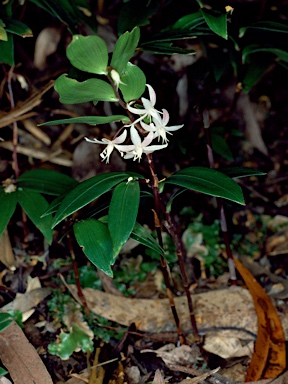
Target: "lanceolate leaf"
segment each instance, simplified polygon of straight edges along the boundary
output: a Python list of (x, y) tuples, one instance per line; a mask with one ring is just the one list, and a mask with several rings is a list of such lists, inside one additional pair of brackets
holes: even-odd
[(6, 193), (2, 187), (0, 187), (0, 238), (15, 210), (17, 203), (17, 194), (16, 192)]
[(113, 263), (112, 242), (109, 231), (107, 226), (99, 221), (90, 218), (90, 219), (85, 220), (75, 223), (73, 227), (76, 239), (79, 245), (81, 246), (84, 253), (91, 262), (105, 273), (112, 277), (113, 275), (111, 268), (111, 266)]
[(18, 186), (23, 188), (32, 190), (36, 192), (47, 194), (56, 196), (61, 194), (71, 188), (77, 185), (79, 183), (74, 179), (64, 174), (53, 170), (39, 169), (34, 169), (36, 170), (31, 170), (24, 173), (18, 178)]
[(276, 48), (264, 47), (261, 46), (256, 44), (254, 44), (245, 47), (242, 52), (242, 59), (244, 63), (249, 62), (248, 58), (251, 54), (256, 53), (263, 52), (270, 53), (275, 55), (280, 59), (286, 62), (288, 62), (288, 52), (281, 49)]
[(53, 228), (64, 219), (76, 211), (85, 206), (103, 194), (108, 191), (123, 180), (128, 179), (129, 174), (122, 172), (110, 172), (112, 173), (98, 175), (84, 181), (78, 185), (70, 192), (66, 196), (61, 203), (58, 209), (53, 222)]
[(262, 176), (267, 174), (256, 169), (241, 167), (231, 167), (229, 168), (223, 168), (218, 170), (220, 171), (231, 178), (239, 178), (251, 176)]
[(222, 13), (218, 11), (205, 9), (206, 8), (202, 8), (201, 11), (204, 18), (206, 22), (209, 27), (213, 32), (227, 40), (228, 36), (227, 31), (227, 13)]
[(10, 20), (5, 21), (6, 27), (5, 26), (6, 31), (23, 37), (32, 37), (33, 35), (32, 31), (28, 26), (21, 22), (17, 20), (12, 19), (8, 19)]
[(123, 84), (120, 83), (119, 87), (121, 91), (126, 102), (137, 99), (141, 97), (145, 90), (146, 79), (145, 75), (141, 69), (135, 65), (134, 65), (129, 62), (128, 63), (124, 72), (121, 76), (121, 80)]
[(138, 181), (130, 181), (128, 182), (124, 182), (118, 185), (114, 190), (109, 209), (108, 218), (108, 226), (113, 244), (113, 253), (114, 259), (118, 255), (121, 249), (130, 236), (135, 224), (139, 206), (140, 196), (140, 189)]
[(174, 24), (172, 28), (175, 29), (185, 29), (183, 30), (189, 29), (191, 30), (205, 24), (205, 19), (204, 21), (203, 15), (201, 11), (198, 12), (186, 15), (182, 17)]
[(42, 124), (39, 124), (39, 126), (52, 125), (64, 124), (79, 123), (83, 123), (91, 125), (97, 125), (120, 121), (124, 124), (128, 123), (130, 120), (128, 116), (122, 115), (114, 115), (110, 116), (78, 116), (80, 117), (62, 119), (50, 121)]
[(40, 193), (34, 192), (30, 190), (23, 189), (18, 188), (17, 192), (18, 196), (18, 201), (21, 206), (34, 224), (42, 233), (50, 245), (52, 243), (52, 239), (53, 235), (51, 227), (52, 221), (52, 215), (44, 216), (46, 217), (41, 217), (43, 213), (47, 210), (48, 206), (48, 202), (46, 200)]
[(135, 222), (135, 224), (130, 236), (130, 238), (137, 241), (142, 244), (158, 253), (160, 255), (165, 255), (164, 251), (157, 242), (151, 234), (142, 226), (137, 222)]
[(222, 173), (213, 169), (202, 167), (190, 167), (182, 170), (174, 174), (165, 180), (165, 184), (169, 183), (184, 187), (189, 189), (207, 194), (212, 196), (221, 197), (235, 202), (240, 204), (245, 205), (243, 196), (242, 191), (238, 184)]
[(261, 21), (252, 25), (240, 28), (239, 33), (239, 38), (243, 37), (247, 30), (252, 29), (256, 29), (280, 33), (288, 33), (288, 26), (287, 24), (269, 21)]
[(67, 48), (66, 54), (68, 58), (73, 66), (83, 71), (96, 74), (106, 74), (107, 70), (108, 60), (108, 52), (106, 44), (104, 40), (98, 36), (94, 35), (88, 36), (74, 35), (72, 41)]
[(120, 36), (116, 43), (113, 53), (111, 62), (110, 66), (118, 72), (120, 76), (125, 69), (128, 62), (133, 55), (138, 45), (139, 40), (140, 36), (140, 31), (139, 27), (135, 27), (131, 32), (126, 32)]
[(55, 90), (59, 93), (60, 97), (60, 102), (68, 104), (80, 103), (84, 102), (95, 101), (93, 102), (102, 101), (118, 101), (114, 93), (114, 91), (111, 85), (102, 80), (97, 79), (93, 78), (87, 80), (83, 82), (79, 82), (74, 79), (68, 78), (66, 74), (62, 74), (55, 82)]

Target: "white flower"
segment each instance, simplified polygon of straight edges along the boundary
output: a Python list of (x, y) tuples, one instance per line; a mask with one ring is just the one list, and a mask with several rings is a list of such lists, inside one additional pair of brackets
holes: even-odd
[(154, 118), (159, 120), (161, 119), (160, 114), (162, 114), (163, 113), (159, 111), (154, 108), (156, 101), (156, 94), (153, 88), (148, 84), (146, 84), (147, 87), (149, 91), (149, 94), (150, 100), (147, 99), (143, 97), (141, 99), (144, 108), (143, 109), (139, 109), (131, 107), (132, 102), (127, 104), (127, 109), (134, 114), (142, 116), (135, 121), (134, 120), (134, 124), (137, 123), (147, 117), (149, 117), (151, 123), (151, 119)]
[(150, 125), (145, 124), (142, 120), (140, 123), (141, 125), (146, 131), (150, 132), (154, 132), (154, 138), (158, 137), (158, 141), (160, 140), (160, 136), (162, 139), (162, 143), (166, 143), (169, 141), (166, 136), (166, 133), (173, 135), (169, 132), (174, 131), (175, 131), (183, 127), (185, 125), (179, 125), (168, 127), (167, 126), (167, 125), (169, 121), (169, 114), (167, 110), (163, 108), (163, 119), (158, 120), (158, 119), (153, 118), (153, 123), (150, 123)]
[(105, 138), (104, 138), (100, 141), (96, 139), (92, 139), (92, 140), (85, 137), (85, 140), (88, 142), (107, 145), (107, 147), (101, 152), (100, 156), (102, 159), (103, 162), (106, 158), (106, 163), (110, 162), (109, 161), (110, 156), (115, 146), (116, 148), (118, 143), (119, 144), (120, 144), (124, 142), (127, 136), (127, 131), (125, 130), (121, 135), (117, 137), (113, 140), (109, 140)]
[(117, 145), (115, 146), (121, 153), (126, 152), (126, 155), (124, 155), (124, 158), (127, 159), (133, 158), (134, 161), (138, 159), (140, 161), (141, 158), (143, 153), (151, 153), (157, 150), (167, 147), (167, 144), (161, 145), (153, 145), (149, 147), (149, 145), (152, 141), (154, 137), (154, 132), (150, 132), (144, 139), (141, 143), (141, 139), (136, 128), (132, 125), (130, 130), (131, 140), (133, 144), (134, 145)]

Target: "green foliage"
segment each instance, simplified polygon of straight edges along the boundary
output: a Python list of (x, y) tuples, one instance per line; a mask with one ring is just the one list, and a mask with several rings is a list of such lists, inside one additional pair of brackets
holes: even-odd
[(46, 123), (40, 124), (39, 126), (51, 125), (66, 124), (79, 123), (83, 123), (91, 125), (95, 125), (106, 124), (108, 123), (122, 121), (124, 124), (129, 122), (130, 119), (127, 116), (123, 115), (114, 115), (110, 116), (83, 116), (72, 118), (62, 119), (50, 121)]
[(96, 19), (93, 15), (92, 9), (90, 7), (87, 0), (29, 0), (37, 5), (66, 24), (68, 28), (72, 34), (77, 32), (79, 25), (86, 24), (95, 30), (97, 26)]
[(68, 78), (66, 74), (62, 74), (56, 81), (54, 86), (56, 91), (60, 94), (60, 102), (67, 104), (73, 104), (86, 102), (93, 101), (95, 104), (99, 101), (118, 101), (118, 98), (115, 96), (114, 91), (111, 85), (102, 80), (92, 78), (82, 82), (78, 82), (78, 81), (74, 79)]
[(110, 172), (112, 173), (98, 175), (84, 181), (79, 184), (66, 195), (60, 204), (53, 221), (53, 227), (54, 227), (63, 220), (70, 215), (91, 202), (103, 194), (107, 192), (112, 188), (122, 181), (129, 178), (129, 174), (122, 172)]
[(202, 217), (200, 216), (190, 224), (183, 234), (182, 238), (188, 255), (193, 256), (199, 259), (204, 261), (204, 265), (212, 276), (218, 276), (222, 274), (224, 269), (227, 269), (227, 263), (219, 257), (221, 251), (220, 248), (221, 240), (220, 242), (219, 232), (220, 228), (218, 219), (211, 225), (204, 225), (202, 221)]
[(41, 169), (34, 169), (36, 170), (31, 170), (24, 173), (19, 177), (17, 183), (18, 187), (23, 189), (41, 193), (45, 194), (58, 196), (72, 188), (76, 186), (78, 183), (76, 180), (62, 173), (53, 170)]
[(71, 63), (74, 67), (86, 72), (90, 73), (99, 74), (107, 74), (108, 56), (108, 52), (107, 47), (103, 39), (95, 35), (89, 36), (74, 35), (72, 41), (67, 48), (66, 54)]
[(213, 196), (220, 197), (227, 199), (240, 204), (245, 205), (243, 196), (242, 191), (238, 184), (236, 183), (224, 174), (216, 170), (202, 167), (194, 167), (192, 168), (187, 168), (179, 171), (175, 173), (164, 181), (165, 184), (173, 184)]
[(114, 262), (113, 251), (113, 245), (111, 237), (107, 226), (99, 221), (91, 218), (86, 220), (81, 221), (74, 224), (74, 231), (77, 242), (81, 246), (84, 253), (91, 262), (109, 276), (113, 277), (111, 266)]
[(145, 75), (142, 70), (138, 67), (128, 62), (120, 78), (122, 83), (120, 83), (119, 87), (126, 103), (127, 102), (137, 99), (141, 97), (145, 90), (146, 79)]
[(114, 190), (109, 208), (108, 219), (108, 226), (113, 245), (113, 255), (114, 259), (117, 257), (120, 251), (130, 236), (135, 224), (138, 212), (140, 199), (140, 188), (138, 182), (133, 180), (118, 185)]
[(0, 209), (1, 213), (0, 218), (0, 236), (1, 236), (6, 227), (10, 220), (16, 208), (17, 202), (17, 194), (15, 191), (8, 193), (6, 193), (4, 189), (0, 185)]
[(79, 352), (81, 349), (84, 353), (93, 350), (93, 343), (88, 335), (80, 328), (74, 323), (68, 334), (63, 331), (61, 331), (58, 342), (49, 344), (48, 349), (49, 353), (55, 355), (59, 356), (61, 359), (66, 360), (75, 352)]
[(9, 313), (5, 312), (0, 312), (0, 332), (4, 331), (11, 323), (13, 320), (13, 319)]
[(120, 36), (115, 45), (111, 61), (111, 67), (115, 70), (121, 75), (126, 68), (128, 62), (134, 54), (139, 42), (140, 34), (140, 28), (136, 27), (130, 32), (126, 32)]
[(34, 224), (42, 233), (50, 245), (52, 243), (53, 233), (51, 225), (52, 225), (52, 215), (48, 215), (44, 217), (41, 216), (47, 209), (49, 205), (45, 198), (41, 194), (34, 192), (25, 189), (19, 188), (17, 192), (18, 196), (18, 201), (21, 206), (31, 220)]

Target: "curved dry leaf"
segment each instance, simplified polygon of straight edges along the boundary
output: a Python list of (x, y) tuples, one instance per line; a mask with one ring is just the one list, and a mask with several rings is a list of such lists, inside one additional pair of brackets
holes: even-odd
[(258, 320), (258, 331), (255, 349), (247, 373), (245, 381), (255, 381), (264, 378), (274, 378), (280, 375), (284, 370), (286, 366), (286, 354), (285, 337), (282, 325), (277, 313), (269, 297), (261, 286), (252, 275), (239, 260), (235, 259), (235, 265), (238, 271), (241, 275), (251, 294), (254, 302)]

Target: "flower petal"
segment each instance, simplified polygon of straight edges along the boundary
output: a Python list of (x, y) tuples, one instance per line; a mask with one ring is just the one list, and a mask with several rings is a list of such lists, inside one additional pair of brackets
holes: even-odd
[(154, 106), (156, 103), (156, 94), (153, 88), (148, 84), (146, 84), (147, 87), (149, 91), (149, 96), (152, 108), (153, 106), (154, 108)]
[(117, 144), (121, 144), (122, 143), (126, 140), (127, 134), (127, 130), (124, 130), (124, 131), (121, 135), (117, 137), (113, 140), (112, 139), (113, 143)]
[(130, 131), (131, 139), (134, 145), (137, 146), (141, 146), (141, 139), (136, 128), (135, 128), (133, 124), (130, 129)]

